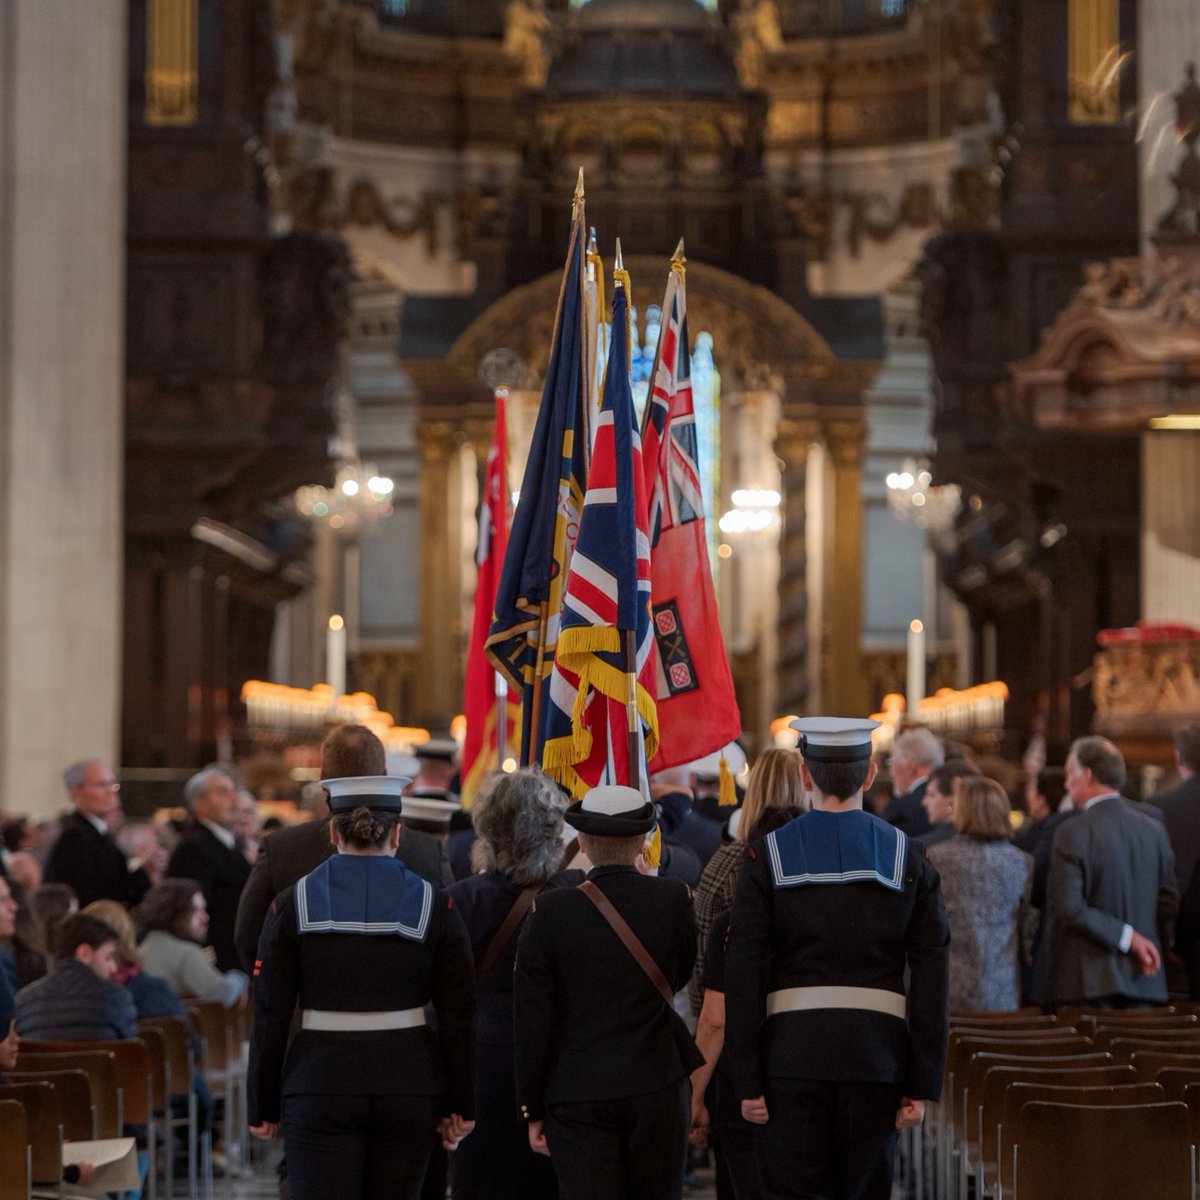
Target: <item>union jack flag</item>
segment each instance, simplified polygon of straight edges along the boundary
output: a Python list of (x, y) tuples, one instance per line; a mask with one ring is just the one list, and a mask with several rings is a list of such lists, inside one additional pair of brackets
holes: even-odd
[(724, 648), (708, 556), (693, 396), (691, 385), (684, 266), (681, 258), (673, 261), (662, 310), (663, 317), (650, 399), (646, 407), (642, 435), (645, 488), (647, 495), (652, 567), (652, 610), (656, 696), (662, 728), (658, 751), (648, 766), (652, 772), (697, 760), (736, 740), (740, 732), (740, 715)]
[[(644, 475), (629, 372), (628, 275), (619, 271), (613, 299), (612, 341), (578, 538), (571, 561), (550, 689), (552, 727), (544, 747), (543, 767), (577, 796), (604, 782), (646, 787), (646, 760), (655, 753), (658, 741), (650, 615), (650, 558)], [(632, 705), (637, 726), (637, 761), (630, 761), (628, 708)], [(632, 634), (634, 649), (633, 680), (628, 669), (628, 638)]]

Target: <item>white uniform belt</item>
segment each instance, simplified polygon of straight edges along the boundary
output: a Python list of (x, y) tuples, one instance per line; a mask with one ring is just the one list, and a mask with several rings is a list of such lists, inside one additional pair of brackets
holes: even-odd
[(302, 1028), (307, 1030), (349, 1032), (377, 1031), (406, 1029), (426, 1025), (424, 1008), (413, 1008), (408, 1010), (356, 1012), (302, 1010)]
[(767, 1000), (767, 1016), (787, 1012), (830, 1008), (871, 1010), (906, 1019), (907, 1001), (904, 995), (883, 989), (848, 986), (813, 986), (782, 989), (769, 993)]

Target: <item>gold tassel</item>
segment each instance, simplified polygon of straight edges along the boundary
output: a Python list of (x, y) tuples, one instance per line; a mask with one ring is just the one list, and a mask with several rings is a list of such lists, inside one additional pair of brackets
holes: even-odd
[(655, 869), (660, 865), (661, 855), (661, 828), (656, 824), (652, 835), (643, 850), (643, 856), (648, 866)]
[(737, 806), (737, 795), (733, 777), (723, 752), (719, 761), (719, 806), (724, 807)]

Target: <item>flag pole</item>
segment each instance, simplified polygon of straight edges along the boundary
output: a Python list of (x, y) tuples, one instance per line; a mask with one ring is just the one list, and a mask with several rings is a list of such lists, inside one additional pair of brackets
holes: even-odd
[(499, 671), (493, 671), (496, 719), (497, 768), (502, 770), (507, 753), (507, 700), (508, 688), (507, 681)]
[(531, 699), (530, 718), (530, 736), (527, 751), (527, 766), (540, 765), (534, 762), (538, 733), (542, 693), (543, 689), (542, 684), (546, 650), (545, 642), (548, 617), (548, 601), (542, 600), (539, 605), (539, 618), (537, 648), (534, 672), (534, 686)]

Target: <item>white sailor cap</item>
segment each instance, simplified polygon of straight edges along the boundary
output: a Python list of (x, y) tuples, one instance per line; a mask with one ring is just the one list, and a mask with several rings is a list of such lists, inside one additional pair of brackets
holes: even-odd
[(414, 755), (400, 751), (387, 751), (385, 757), (387, 775), (397, 777), (415, 778), (419, 774), (420, 764)]
[(425, 832), (442, 833), (448, 830), (453, 816), (461, 810), (461, 805), (455, 800), (448, 799), (445, 794), (420, 793), (405, 796), (402, 809), (402, 818), (406, 827)]
[(429, 738), (426, 742), (414, 746), (413, 753), (417, 759), (426, 759), (453, 763), (456, 759), (458, 754), (458, 744), (453, 738)]
[(806, 762), (853, 762), (868, 759), (871, 754), (871, 734), (881, 723), (870, 719), (831, 717), (804, 717), (789, 722), (789, 726), (800, 734), (798, 747)]
[(360, 806), (375, 810), (400, 812), (402, 807), (402, 794), (411, 781), (407, 777), (393, 776), (361, 776), (327, 779), (321, 780), (321, 786), (327, 791), (329, 808), (334, 813), (353, 811)]
[(619, 785), (605, 785), (590, 789), (581, 801), (569, 806), (564, 816), (565, 822), (580, 832), (601, 836), (628, 837), (647, 832), (654, 827), (656, 817), (654, 807), (638, 789)]

